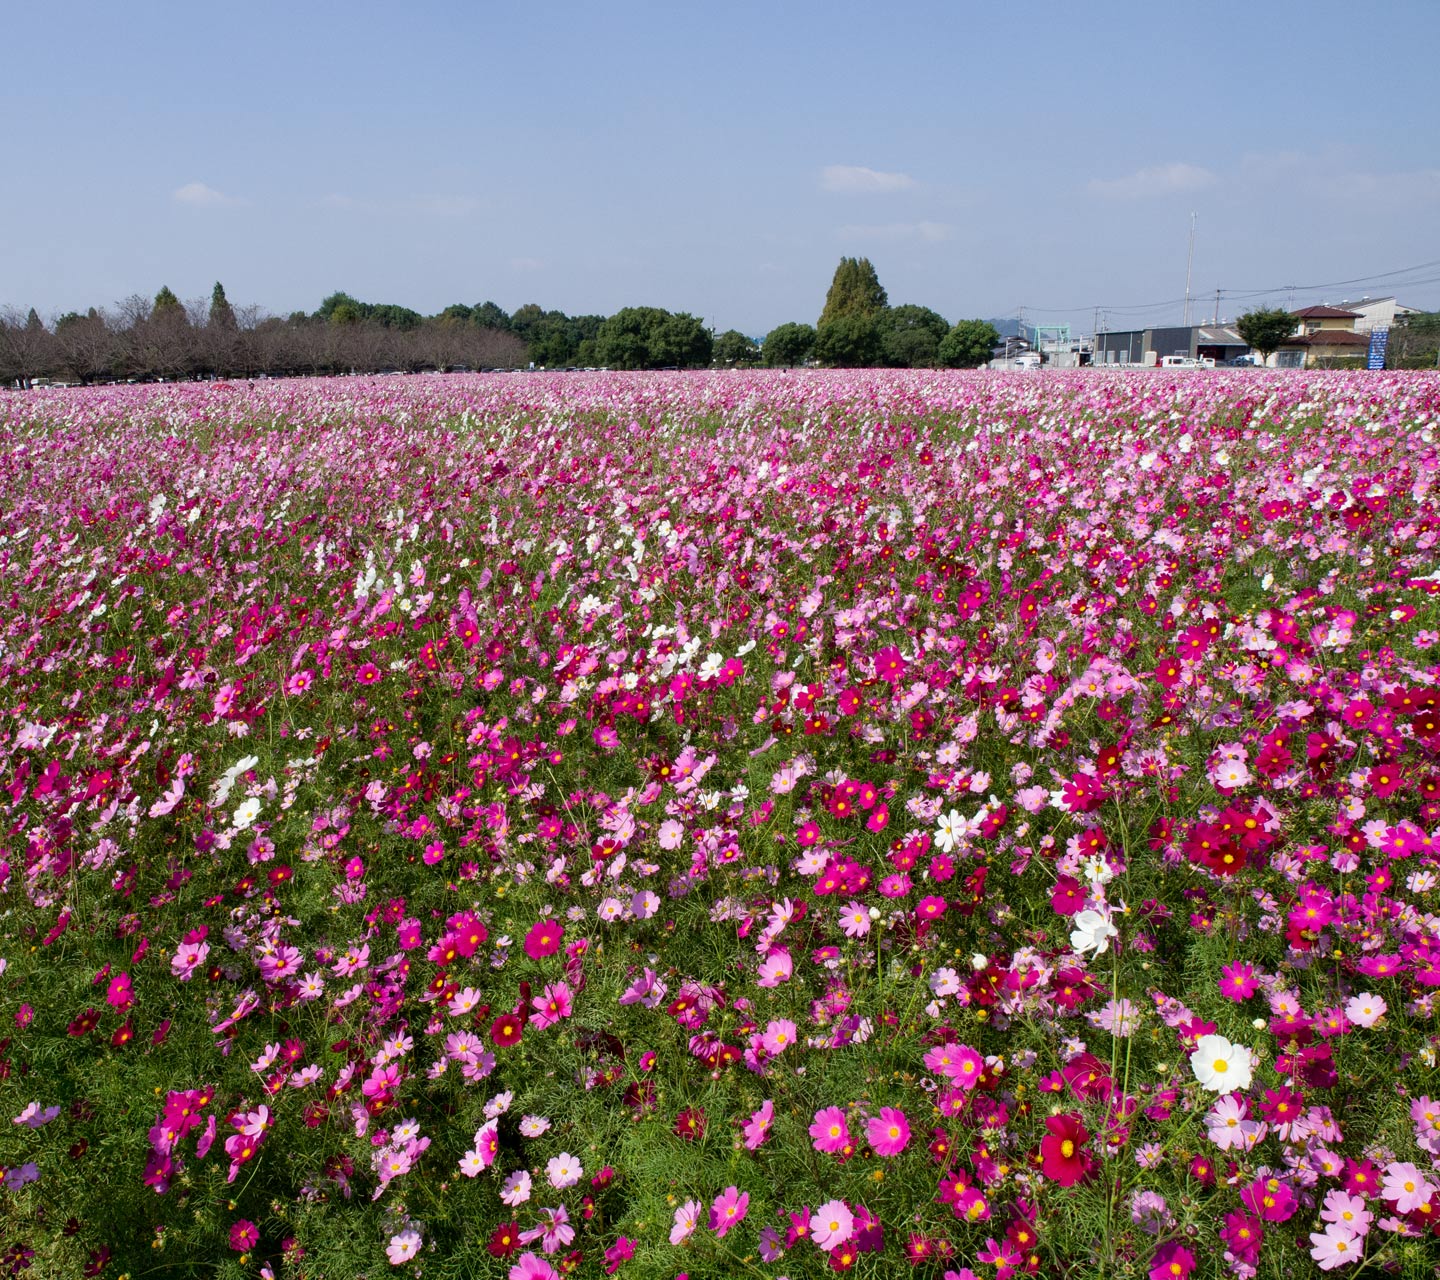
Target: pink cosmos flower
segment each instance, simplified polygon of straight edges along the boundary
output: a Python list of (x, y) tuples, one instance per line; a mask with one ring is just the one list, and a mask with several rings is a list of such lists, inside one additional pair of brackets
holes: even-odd
[(773, 951), (760, 963), (757, 973), (757, 984), (763, 988), (773, 988), (790, 979), (793, 971), (793, 962), (789, 953), (781, 948)]
[(983, 1072), (985, 1063), (983, 1057), (969, 1046), (953, 1044), (941, 1045), (924, 1056), (926, 1068), (956, 1082), (964, 1089), (969, 1090), (974, 1088)]
[(809, 1131), (815, 1149), (823, 1153), (836, 1153), (853, 1140), (848, 1130), (846, 1113), (840, 1107), (831, 1106), (818, 1111)]
[(861, 903), (852, 901), (842, 909), (839, 922), (844, 934), (850, 938), (864, 937), (870, 932), (871, 924), (868, 909)]
[(661, 848), (667, 850), (673, 850), (679, 848), (682, 842), (684, 834), (684, 828), (681, 823), (673, 819), (669, 819), (661, 824), (658, 833), (658, 842)]
[(767, 1099), (757, 1111), (753, 1112), (743, 1130), (747, 1149), (753, 1151), (759, 1148), (769, 1136), (774, 1114), (773, 1101)]
[(508, 1280), (559, 1280), (558, 1274), (549, 1263), (538, 1255), (528, 1251), (521, 1254), (508, 1273)]
[(359, 684), (366, 686), (376, 683), (382, 678), (382, 674), (375, 664), (367, 662), (356, 671), (356, 679)]
[(736, 1186), (732, 1185), (719, 1194), (712, 1203), (710, 1212), (709, 1225), (719, 1238), (723, 1238), (731, 1228), (738, 1225), (747, 1215), (749, 1199), (748, 1193), (741, 1193)]
[(854, 1216), (844, 1201), (832, 1199), (819, 1207), (811, 1216), (809, 1225), (812, 1239), (825, 1252), (830, 1253), (839, 1246), (849, 1240), (853, 1232)]
[(878, 1117), (870, 1119), (867, 1125), (867, 1138), (875, 1154), (884, 1157), (895, 1157), (903, 1151), (911, 1136), (911, 1130), (904, 1112), (898, 1109), (886, 1107), (881, 1109)]
[(796, 1024), (788, 1019), (777, 1019), (769, 1022), (761, 1038), (761, 1044), (771, 1055), (778, 1055), (795, 1042), (797, 1031)]
[(232, 1250), (243, 1253), (255, 1247), (259, 1239), (258, 1229), (255, 1224), (249, 1220), (241, 1219), (231, 1225), (229, 1233), (229, 1242)]

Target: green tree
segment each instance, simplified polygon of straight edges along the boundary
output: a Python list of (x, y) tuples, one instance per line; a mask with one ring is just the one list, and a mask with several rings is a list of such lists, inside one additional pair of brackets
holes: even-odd
[(508, 313), (492, 301), (487, 301), (471, 309), (470, 322), (478, 327), (506, 331), (510, 330), (511, 318)]
[(834, 275), (818, 324), (822, 327), (831, 321), (850, 315), (878, 315), (888, 307), (888, 298), (879, 281), (874, 267), (867, 258), (842, 257)]
[(688, 313), (676, 313), (662, 321), (651, 338), (651, 357), (654, 367), (704, 367), (712, 361), (714, 337), (700, 319)]
[(1296, 319), (1289, 311), (1279, 308), (1261, 308), (1245, 313), (1236, 322), (1235, 327), (1240, 336), (1265, 360), (1295, 333)]
[(686, 313), (672, 314), (663, 309), (651, 307), (623, 308), (600, 325), (593, 341), (594, 358), (604, 365), (619, 369), (635, 369), (700, 366), (710, 363), (713, 346), (712, 336), (697, 317)]
[(450, 304), (440, 312), (436, 319), (444, 325), (459, 325), (471, 323), (473, 314), (473, 309), (465, 304)]
[(168, 286), (163, 286), (155, 297), (150, 318), (158, 322), (188, 323), (184, 307), (178, 298)]
[(1398, 369), (1433, 368), (1440, 367), (1440, 312), (1428, 312), (1407, 316), (1390, 328), (1386, 358), (1387, 368)]
[(724, 332), (714, 339), (714, 363), (721, 365), (741, 365), (755, 362), (759, 356), (759, 347), (750, 338), (736, 330), (732, 329)]
[(789, 322), (772, 329), (765, 337), (762, 352), (765, 365), (772, 367), (803, 365), (813, 354), (817, 337), (815, 327), (803, 323)]
[(823, 364), (838, 367), (868, 367), (878, 365), (883, 355), (878, 317), (866, 314), (848, 314), (817, 326), (815, 357)]
[(336, 325), (357, 323), (367, 318), (370, 308), (343, 291), (337, 291), (324, 299), (315, 313), (317, 319)]
[(212, 291), (208, 321), (209, 325), (214, 328), (233, 331), (237, 326), (234, 310), (227, 298), (222, 284), (217, 281)]
[(931, 367), (936, 363), (938, 350), (950, 327), (943, 317), (926, 307), (907, 304), (882, 311), (878, 320), (882, 354), (886, 364), (897, 367)]
[(938, 349), (938, 362), (945, 367), (976, 368), (986, 363), (991, 357), (992, 349), (1000, 342), (1000, 335), (994, 326), (986, 321), (977, 319), (959, 321), (943, 338)]
[(424, 317), (412, 309), (396, 304), (376, 304), (368, 306), (366, 319), (372, 319), (384, 328), (406, 331), (417, 329), (423, 324)]

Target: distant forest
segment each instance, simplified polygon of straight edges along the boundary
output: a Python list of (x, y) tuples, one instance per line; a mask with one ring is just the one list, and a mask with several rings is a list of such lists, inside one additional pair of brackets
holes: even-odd
[(218, 282), (209, 299), (184, 303), (166, 286), (152, 300), (136, 295), (111, 308), (67, 313), (47, 324), (34, 310), (0, 312), (0, 385), (24, 385), (46, 380), (88, 384), (98, 382), (470, 369), (591, 366), (629, 369), (708, 366), (715, 358), (731, 364), (758, 361), (759, 346), (737, 332), (713, 336), (696, 317), (649, 307), (626, 308), (612, 317), (570, 316), (529, 303), (510, 314), (492, 302), (453, 305), (430, 317), (400, 305), (366, 303), (340, 291), (326, 298), (315, 312), (275, 317), (256, 307), (234, 307)]

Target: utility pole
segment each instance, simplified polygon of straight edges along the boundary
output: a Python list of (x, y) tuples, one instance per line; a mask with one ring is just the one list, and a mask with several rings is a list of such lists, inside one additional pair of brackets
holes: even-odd
[(1218, 317), (1221, 293), (1221, 288), (1216, 288), (1215, 307), (1212, 319), (1212, 326), (1218, 325), (1219, 322)]
[(1191, 278), (1197, 214), (1192, 211), (1188, 246), (1184, 308), (1183, 325), (1189, 327), (1191, 320)]

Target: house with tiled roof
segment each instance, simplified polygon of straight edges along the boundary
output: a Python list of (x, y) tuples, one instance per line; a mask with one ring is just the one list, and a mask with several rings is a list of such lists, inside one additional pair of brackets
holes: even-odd
[(1293, 312), (1297, 325), (1295, 335), (1282, 344), (1271, 359), (1276, 367), (1314, 367), (1337, 360), (1365, 357), (1369, 344), (1368, 334), (1356, 331), (1356, 322), (1361, 318), (1358, 312), (1326, 305), (1315, 305)]

